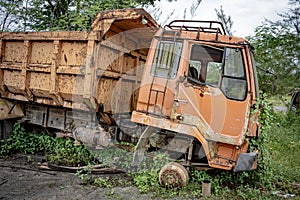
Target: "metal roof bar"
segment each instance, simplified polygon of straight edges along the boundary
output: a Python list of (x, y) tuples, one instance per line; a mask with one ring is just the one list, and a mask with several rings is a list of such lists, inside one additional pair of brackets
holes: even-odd
[[(226, 34), (224, 27), (222, 23), (217, 21), (208, 21), (190, 20), (175, 20), (164, 26), (172, 30), (180, 30), (196, 32), (200, 32), (215, 33), (223, 35), (227, 35)], [(183, 25), (187, 23), (190, 25)]]

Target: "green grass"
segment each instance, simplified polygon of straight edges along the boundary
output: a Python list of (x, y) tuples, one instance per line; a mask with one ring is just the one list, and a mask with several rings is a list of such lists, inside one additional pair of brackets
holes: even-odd
[(300, 116), (297, 116), (295, 113), (289, 112), (286, 114), (274, 114), (274, 119), (272, 123), (272, 127), (268, 131), (270, 136), (267, 142), (267, 146), (270, 156), (274, 172), (274, 176), (285, 181), (292, 182), (300, 182)]
[(292, 94), (288, 94), (286, 95), (279, 95), (265, 96), (265, 99), (267, 99), (268, 103), (273, 106), (276, 106), (289, 107), (291, 102)]
[[(271, 127), (267, 131), (268, 136), (269, 134), (269, 139), (266, 143), (266, 147), (270, 154), (271, 164), (274, 171), (274, 176), (278, 178), (290, 182), (292, 181), (300, 183), (300, 116), (293, 112), (288, 112), (286, 113), (272, 113)], [(291, 96), (287, 95), (283, 97), (279, 96), (274, 96), (270, 98), (271, 105), (277, 105), (288, 106), (291, 100)]]

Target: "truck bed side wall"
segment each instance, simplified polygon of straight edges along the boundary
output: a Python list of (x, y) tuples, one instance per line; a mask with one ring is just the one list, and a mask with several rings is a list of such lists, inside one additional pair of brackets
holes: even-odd
[[(1, 55), (0, 70), (0, 89), (1, 97), (22, 102), (28, 102), (30, 105), (39, 103), (42, 107), (53, 106), (63, 109), (69, 108), (78, 110), (95, 112), (99, 106), (107, 113), (118, 112), (127, 112), (131, 110), (135, 101), (137, 95), (135, 92), (140, 83), (140, 78), (147, 53), (147, 49), (135, 51), (134, 42), (128, 39), (123, 35), (110, 37), (114, 39), (100, 40), (100, 33), (90, 32), (43, 32), (39, 33), (2, 33), (0, 36)], [(47, 122), (39, 117), (39, 120), (32, 120), (33, 123), (49, 126), (49, 121)], [(29, 105), (29, 113), (37, 116), (41, 115), (40, 109), (35, 110)], [(60, 121), (65, 118), (63, 113), (60, 117), (54, 118)], [(52, 114), (45, 109), (44, 115)], [(62, 125), (51, 125), (61, 129)], [(109, 38), (109, 31), (105, 37)], [(123, 41), (121, 44), (113, 44)], [(57, 114), (60, 112), (51, 112)]]
[[(103, 45), (97, 40), (97, 35), (93, 33), (73, 32), (43, 32), (41, 33), (29, 33), (25, 34), (15, 33), (3, 33), (1, 41), (1, 61), (0, 65), (1, 73), (1, 92), (2, 96), (7, 98), (51, 105), (56, 105), (66, 107), (76, 107), (80, 109), (87, 109), (82, 103), (84, 99), (91, 101), (89, 106), (95, 106), (92, 99), (97, 98), (97, 104), (104, 103), (108, 111), (111, 103), (103, 97), (104, 90), (108, 88), (113, 87), (123, 74), (130, 70), (132, 76), (136, 76), (134, 69), (136, 66), (142, 64), (143, 60), (129, 53), (125, 53), (118, 49)], [(131, 80), (125, 80), (135, 83), (135, 79), (130, 76)]]

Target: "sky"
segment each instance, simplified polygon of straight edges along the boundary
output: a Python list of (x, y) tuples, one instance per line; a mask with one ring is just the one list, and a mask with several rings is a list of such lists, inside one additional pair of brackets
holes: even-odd
[[(233, 23), (233, 35), (243, 37), (249, 36), (254, 34), (255, 27), (260, 26), (265, 19), (275, 21), (281, 18), (276, 13), (281, 13), (288, 10), (288, 0), (202, 0), (202, 1), (197, 9), (193, 20), (210, 20), (212, 21), (217, 20), (217, 16), (215, 10), (216, 9), (220, 10), (221, 5), (224, 11), (227, 16), (231, 16)], [(185, 8), (187, 8), (187, 18), (185, 19), (190, 19), (191, 16), (189, 11), (191, 6), (195, 0), (180, 0), (174, 1), (170, 3), (165, 0), (161, 0), (160, 2), (156, 2), (156, 6), (160, 7), (163, 12), (162, 16), (157, 20), (160, 24), (165, 22), (171, 12), (175, 10), (173, 15), (167, 21), (167, 23), (175, 19), (182, 19), (184, 15)], [(151, 13), (152, 7), (150, 7), (145, 9)]]

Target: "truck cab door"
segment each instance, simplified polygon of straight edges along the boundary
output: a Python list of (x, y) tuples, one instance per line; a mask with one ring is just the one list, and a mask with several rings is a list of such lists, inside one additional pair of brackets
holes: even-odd
[(247, 75), (246, 74), (244, 50), (241, 48), (227, 48), (201, 44), (190, 44), (190, 52), (188, 64), (188, 72), (185, 80), (178, 86), (178, 94), (174, 108), (177, 116), (180, 115), (183, 123), (194, 125), (198, 127), (203, 125), (207, 126), (206, 131), (201, 130), (200, 132), (206, 139), (214, 141), (237, 145), (242, 143), (247, 129), (251, 97), (248, 91)]
[(137, 106), (137, 111), (156, 116), (167, 118), (169, 118), (171, 114), (173, 102), (174, 102), (175, 92), (176, 80), (182, 47), (182, 42), (171, 40), (154, 40), (153, 46), (156, 47), (151, 49), (147, 61), (142, 80), (141, 85), (139, 92), (139, 96)]

